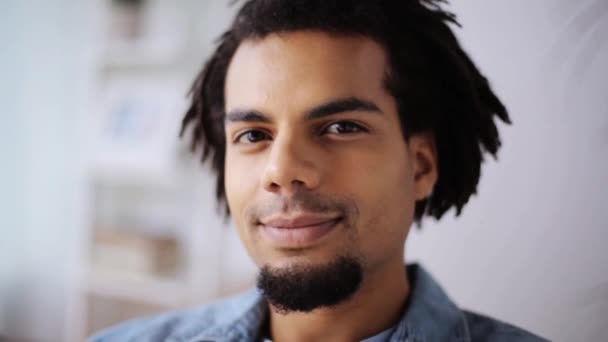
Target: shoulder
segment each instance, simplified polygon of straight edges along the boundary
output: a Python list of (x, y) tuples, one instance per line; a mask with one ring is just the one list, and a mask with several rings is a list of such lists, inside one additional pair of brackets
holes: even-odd
[(261, 320), (260, 296), (255, 290), (243, 294), (194, 308), (166, 313), (150, 317), (128, 321), (102, 331), (89, 338), (88, 342), (125, 341), (180, 341), (189, 340), (198, 336), (225, 336), (229, 331), (244, 315), (258, 312)]
[(463, 311), (464, 317), (466, 321), (472, 342), (481, 341), (509, 342), (513, 341), (524, 342), (534, 342), (549, 341), (518, 327), (480, 314), (468, 311)]

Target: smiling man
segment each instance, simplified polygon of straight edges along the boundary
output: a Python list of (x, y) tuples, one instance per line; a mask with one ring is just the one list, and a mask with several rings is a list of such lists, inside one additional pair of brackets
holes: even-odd
[(191, 129), (193, 150), (202, 149), (204, 159), (210, 158), (217, 175), (217, 196), (234, 222), (245, 247), (260, 269), (256, 290), (209, 306), (122, 324), (92, 338), (99, 341), (451, 341), (541, 341), (537, 337), (511, 325), (459, 309), (420, 265), (404, 266), (404, 246), (410, 227), (428, 215), (438, 219), (453, 206), (458, 215), (477, 188), (484, 151), (494, 156), (501, 145), (494, 118), (509, 122), (506, 110), (457, 41), (448, 25), (457, 22), (433, 0), (247, 0), (193, 86), (191, 107), (183, 120), (183, 131)]

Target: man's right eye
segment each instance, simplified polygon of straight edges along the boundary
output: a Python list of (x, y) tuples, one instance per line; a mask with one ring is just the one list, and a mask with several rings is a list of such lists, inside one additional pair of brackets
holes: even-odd
[(234, 142), (235, 143), (240, 143), (251, 144), (259, 142), (265, 140), (269, 139), (269, 135), (263, 131), (259, 130), (249, 130), (238, 135)]

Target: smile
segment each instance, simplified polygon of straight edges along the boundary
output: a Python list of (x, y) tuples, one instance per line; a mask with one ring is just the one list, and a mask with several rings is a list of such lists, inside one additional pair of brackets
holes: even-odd
[(260, 225), (262, 236), (278, 248), (304, 248), (312, 246), (329, 233), (342, 221), (343, 217), (322, 217), (310, 215), (300, 215), (293, 217), (277, 217), (261, 221)]

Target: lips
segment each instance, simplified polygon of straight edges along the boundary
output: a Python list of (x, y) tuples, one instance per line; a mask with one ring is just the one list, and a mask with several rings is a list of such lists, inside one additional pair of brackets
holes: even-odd
[(290, 229), (294, 229), (320, 225), (325, 223), (339, 219), (339, 217), (324, 217), (309, 215), (299, 215), (301, 216), (287, 217), (277, 217), (266, 220), (261, 221), (263, 225), (277, 228)]
[(277, 247), (292, 248), (298, 248), (309, 247), (317, 242), (323, 237), (333, 230), (343, 219), (339, 216), (324, 216), (305, 214), (294, 216), (277, 216), (261, 220), (261, 230), (264, 237)]

